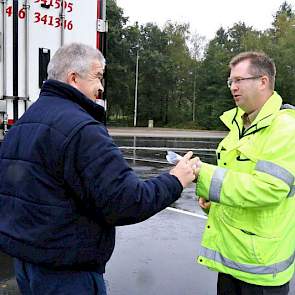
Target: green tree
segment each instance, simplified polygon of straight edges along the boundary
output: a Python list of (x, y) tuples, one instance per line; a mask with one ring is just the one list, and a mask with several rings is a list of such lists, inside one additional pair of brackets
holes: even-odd
[(186, 42), (188, 26), (170, 23), (166, 24), (163, 30), (154, 24), (149, 23), (141, 27), (140, 44), (140, 64), (138, 106), (139, 123), (146, 126), (148, 119), (153, 119), (156, 125), (161, 126), (166, 125), (171, 123), (176, 124), (186, 119), (190, 107), (188, 94), (188, 81), (191, 59)]
[(291, 6), (285, 2), (283, 2), (276, 14), (274, 20), (272, 27), (269, 31), (271, 35), (273, 43), (272, 46), (271, 55), (276, 63), (277, 70), (276, 87), (277, 91), (283, 96), (284, 101), (295, 105), (295, 55), (295, 16)]
[(215, 38), (209, 42), (200, 70), (199, 90), (200, 95), (198, 100), (197, 111), (197, 119), (198, 125), (208, 129), (215, 129), (220, 128), (220, 123), (218, 118), (222, 113), (225, 110), (232, 107), (232, 100), (229, 92), (226, 86), (226, 82), (228, 75), (228, 69), (227, 65), (232, 54), (228, 48), (230, 47), (230, 42), (228, 33), (221, 27), (217, 32)]
[(125, 26), (128, 19), (123, 16), (123, 10), (118, 7), (115, 0), (107, 0), (107, 17), (109, 24), (107, 51), (106, 56), (107, 54), (107, 83), (106, 87), (107, 93), (107, 102), (108, 100), (107, 109), (108, 119), (112, 116), (119, 118), (127, 114), (129, 108), (128, 99), (130, 95), (130, 89), (127, 81), (132, 77), (125, 78), (130, 75), (129, 74), (127, 63), (122, 63), (122, 60), (129, 59), (128, 50), (130, 46), (129, 41), (126, 37), (126, 31)]
[[(205, 46), (199, 35), (190, 33), (188, 24), (183, 24), (167, 22), (162, 30), (156, 24), (150, 23), (139, 26), (137, 24), (126, 26), (127, 18), (123, 16), (123, 11), (116, 4), (116, 0), (107, 0), (107, 6), (109, 25), (107, 58), (108, 62), (107, 86), (109, 105), (108, 111), (109, 117), (120, 119), (125, 118), (130, 125), (133, 121), (136, 56), (139, 52), (138, 109), (138, 125), (146, 126), (149, 119), (153, 119), (156, 126), (187, 126), (210, 129), (217, 129), (224, 128), (218, 118), (224, 111), (234, 106), (231, 94), (225, 83), (229, 74), (228, 63), (233, 56), (243, 51), (263, 51), (273, 58), (277, 67), (276, 89), (282, 96), (286, 102), (295, 104), (295, 19), (291, 5), (284, 1), (276, 13), (271, 27), (264, 31), (256, 30), (242, 22), (237, 23), (227, 30), (221, 27), (216, 33), (215, 37)], [(196, 122), (192, 122), (194, 113), (194, 118)]]

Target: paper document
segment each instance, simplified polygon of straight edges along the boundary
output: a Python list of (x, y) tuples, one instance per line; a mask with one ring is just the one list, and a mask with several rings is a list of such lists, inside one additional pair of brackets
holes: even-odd
[(175, 165), (179, 162), (179, 160), (183, 158), (182, 156), (172, 151), (167, 151), (167, 153), (166, 158), (169, 163)]

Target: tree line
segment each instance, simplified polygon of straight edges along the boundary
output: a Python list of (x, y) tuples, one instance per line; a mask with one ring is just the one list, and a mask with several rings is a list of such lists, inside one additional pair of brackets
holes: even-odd
[(277, 68), (276, 89), (287, 103), (295, 105), (295, 14), (290, 4), (283, 2), (274, 16), (273, 21), (270, 28), (263, 31), (256, 30), (242, 22), (234, 24), (231, 28), (227, 29), (220, 27), (217, 31), (214, 38), (206, 44), (204, 37), (190, 33), (189, 24), (181, 24), (168, 21), (162, 29), (154, 23), (127, 25), (128, 17), (125, 17), (122, 9), (118, 7), (115, 0), (107, 0), (107, 17), (109, 24), (109, 30), (107, 40), (107, 70), (106, 75), (107, 121), (111, 124), (126, 126), (132, 126), (134, 115), (135, 78), (136, 60), (138, 55), (138, 88), (137, 126), (147, 126), (148, 120), (154, 120), (154, 126), (161, 127), (178, 127), (198, 129), (220, 129), (224, 128), (218, 117), (226, 110), (235, 106), (226, 82), (229, 74), (228, 63), (233, 56), (243, 51), (255, 50), (265, 52), (274, 59)]

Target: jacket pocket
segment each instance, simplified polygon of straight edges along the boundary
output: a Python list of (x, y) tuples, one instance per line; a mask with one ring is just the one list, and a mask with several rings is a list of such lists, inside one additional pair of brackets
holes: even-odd
[(280, 212), (276, 212), (280, 209), (271, 207), (257, 208), (241, 208), (225, 206), (222, 206), (221, 215), (222, 220), (227, 224), (238, 229), (242, 230), (246, 233), (248, 233), (269, 239), (270, 238), (279, 238), (284, 230), (284, 225), (282, 222), (278, 222), (278, 220), (284, 220), (284, 218)]
[[(252, 240), (253, 253), (254, 253), (256, 260), (258, 263), (267, 265), (271, 262), (275, 260), (277, 255), (278, 249), (279, 251), (280, 239), (278, 238), (270, 238), (262, 237), (254, 234), (250, 235), (250, 236)], [(247, 233), (243, 233), (247, 235), (249, 234)]]
[(275, 259), (278, 249), (280, 240), (277, 238), (268, 238), (259, 236), (252, 232), (247, 229), (241, 228), (237, 228), (230, 225), (224, 223), (223, 227), (222, 232), (219, 236), (218, 243), (222, 249), (221, 251), (224, 256), (243, 265), (247, 265), (252, 264), (257, 265), (268, 264)]

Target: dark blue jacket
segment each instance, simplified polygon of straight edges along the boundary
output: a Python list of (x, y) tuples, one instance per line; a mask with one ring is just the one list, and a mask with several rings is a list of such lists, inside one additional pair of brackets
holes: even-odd
[(102, 273), (113, 251), (115, 240), (115, 226), (136, 223), (144, 220), (158, 212), (179, 198), (183, 188), (177, 178), (167, 173), (146, 181), (141, 181), (128, 166), (121, 153), (110, 137), (103, 123), (104, 117), (104, 109), (85, 97), (81, 92), (66, 84), (53, 80), (48, 80), (43, 86), (39, 98), (10, 130), (2, 144), (0, 162), (0, 249), (10, 255), (32, 263), (40, 264), (54, 268), (83, 269), (94, 269)]

